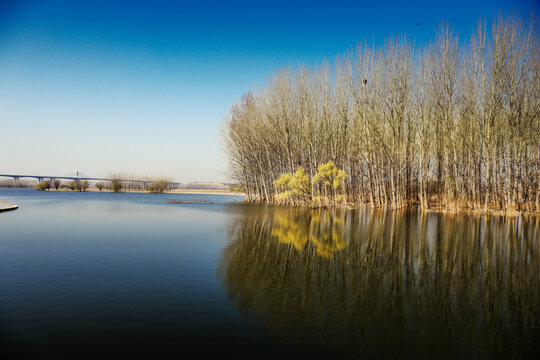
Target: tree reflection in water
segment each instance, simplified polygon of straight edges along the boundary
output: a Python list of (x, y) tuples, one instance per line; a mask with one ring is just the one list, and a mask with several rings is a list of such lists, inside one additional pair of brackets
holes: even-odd
[(272, 235), (281, 243), (292, 244), (297, 250), (302, 251), (308, 243), (313, 246), (317, 254), (326, 258), (332, 258), (335, 252), (344, 249), (346, 245), (344, 234), (344, 223), (342, 217), (337, 215), (337, 210), (331, 211), (316, 210), (307, 212), (296, 209), (293, 214), (281, 211), (277, 211), (273, 219)]
[(462, 215), (423, 214), (415, 211), (353, 210), (308, 210), (246, 205), (240, 207), (240, 216), (233, 218), (228, 231), (229, 244), (224, 251), (219, 271), (231, 300), (249, 315), (260, 318), (276, 337), (299, 343), (316, 343), (341, 356), (433, 358), (479, 357), (484, 358), (519, 358), (538, 355), (539, 280), (538, 219), (475, 217)]

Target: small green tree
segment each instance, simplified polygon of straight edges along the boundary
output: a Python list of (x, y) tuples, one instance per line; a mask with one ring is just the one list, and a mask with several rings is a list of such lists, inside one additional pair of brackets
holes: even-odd
[(79, 191), (81, 191), (85, 192), (89, 187), (89, 182), (86, 180), (85, 180), (80, 183)]
[(44, 182), (40, 182), (36, 185), (35, 189), (40, 191), (49, 190), (50, 188), (50, 182), (48, 181), (42, 181)]
[(78, 187), (78, 185), (77, 181), (71, 181), (68, 185), (67, 187), (71, 190), (75, 191)]
[(113, 192), (120, 192), (122, 189), (122, 184), (120, 180), (118, 179), (113, 179), (111, 183), (111, 188)]
[(239, 185), (229, 185), (228, 188), (229, 191), (234, 192), (245, 192), (245, 190), (243, 186)]
[(60, 179), (54, 179), (54, 183), (53, 181), (55, 189), (58, 190), (60, 187), (61, 183)]
[(147, 190), (153, 193), (162, 193), (169, 188), (170, 184), (167, 180), (165, 180), (161, 179), (161, 180), (154, 181), (153, 183), (148, 186)]
[(103, 187), (104, 189), (104, 184), (103, 182), (99, 182), (95, 184), (96, 188), (100, 191), (102, 191)]

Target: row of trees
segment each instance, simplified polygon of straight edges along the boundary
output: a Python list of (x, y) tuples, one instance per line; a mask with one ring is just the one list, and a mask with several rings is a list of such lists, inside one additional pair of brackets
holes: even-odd
[[(43, 181), (38, 183), (34, 188), (41, 191), (50, 190), (53, 185), (56, 190), (60, 188), (65, 189), (84, 192), (90, 187), (90, 183), (86, 180), (80, 181), (72, 181), (67, 184), (61, 184), (60, 179), (54, 179), (54, 181)], [(113, 178), (109, 184), (105, 184), (104, 182), (96, 182), (95, 187), (101, 192), (103, 189), (110, 190), (114, 192), (120, 192), (124, 190), (134, 190), (129, 185), (133, 181), (124, 181), (119, 178)], [(162, 193), (167, 190), (172, 189), (172, 186), (170, 182), (164, 179), (160, 179), (148, 183), (144, 183), (144, 187), (140, 189), (154, 193)]]
[[(278, 72), (267, 87), (257, 92), (248, 92), (232, 108), (224, 129), (224, 139), (233, 178), (242, 185), (250, 201), (283, 202), (280, 175), (293, 174), (300, 166), (311, 180), (316, 176), (319, 165), (331, 161), (348, 175), (344, 180), (343, 193), (347, 202), (368, 203), (375, 207), (386, 205), (397, 208), (417, 204), (424, 208), (438, 207), (479, 209), (540, 210), (539, 166), (540, 162), (540, 55), (537, 28), (533, 19), (527, 25), (514, 16), (506, 18), (499, 17), (490, 27), (481, 21), (467, 45), (461, 45), (448, 24), (440, 27), (433, 42), (427, 48), (416, 49), (404, 38), (391, 38), (377, 50), (363, 45), (338, 59), (333, 67), (325, 63), (315, 68), (284, 69)], [(312, 185), (309, 196), (320, 196), (320, 189)]]
[[(114, 174), (109, 177), (112, 179), (111, 185), (111, 189), (115, 192), (123, 191), (147, 191), (155, 193), (161, 193), (165, 191), (172, 190), (174, 189), (174, 185), (171, 179), (165, 178), (156, 178), (144, 176), (131, 175), (119, 174)], [(138, 180), (129, 180), (134, 178), (142, 178), (146, 179), (142, 181)]]
[(79, 181), (72, 181), (68, 184), (61, 184), (60, 179), (54, 179), (52, 182), (47, 180), (48, 181), (43, 181), (38, 183), (34, 188), (41, 191), (50, 190), (53, 185), (56, 190), (60, 188), (65, 189), (76, 191), (80, 191), (85, 192), (89, 187), (89, 183), (87, 180)]

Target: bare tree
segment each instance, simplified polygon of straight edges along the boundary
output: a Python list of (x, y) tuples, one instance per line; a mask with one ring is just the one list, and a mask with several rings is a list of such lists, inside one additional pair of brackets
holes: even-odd
[[(383, 47), (375, 49), (360, 45), (337, 60), (332, 68), (326, 62), (313, 69), (302, 66), (295, 70), (288, 68), (280, 70), (263, 90), (249, 92), (233, 106), (223, 129), (225, 149), (229, 157), (231, 177), (244, 188), (250, 201), (283, 202), (282, 192), (273, 182), (285, 174), (294, 174), (301, 166), (311, 180), (316, 174), (318, 166), (331, 161), (348, 174), (344, 181), (344, 194), (348, 202), (367, 203), (374, 207), (385, 206), (396, 208), (418, 204), (423, 209), (434, 208), (538, 211), (540, 202), (539, 175), (540, 153), (540, 57), (538, 36), (533, 19), (527, 26), (517, 17), (499, 18), (489, 28), (481, 21), (467, 46), (460, 46), (458, 37), (447, 24), (441, 25), (430, 47), (417, 50), (402, 37), (388, 39)], [(312, 183), (311, 196), (325, 191), (321, 184)]]

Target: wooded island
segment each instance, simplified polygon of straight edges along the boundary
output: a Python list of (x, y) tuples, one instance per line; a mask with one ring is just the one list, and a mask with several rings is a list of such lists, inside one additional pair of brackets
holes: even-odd
[(539, 168), (540, 162), (540, 61), (538, 26), (534, 19), (524, 23), (518, 16), (497, 19), (490, 26), (481, 21), (466, 46), (461, 44), (449, 25), (441, 25), (429, 47), (417, 49), (403, 37), (391, 38), (380, 48), (361, 46), (339, 58), (333, 64), (323, 63), (313, 69), (303, 66), (295, 70), (281, 69), (263, 90), (247, 92), (232, 108), (224, 129), (224, 137), (233, 177), (242, 184), (250, 201), (315, 206), (367, 203), (373, 207), (386, 206), (397, 208), (418, 205), (423, 209), (438, 208), (464, 210), (538, 211), (540, 207)]

